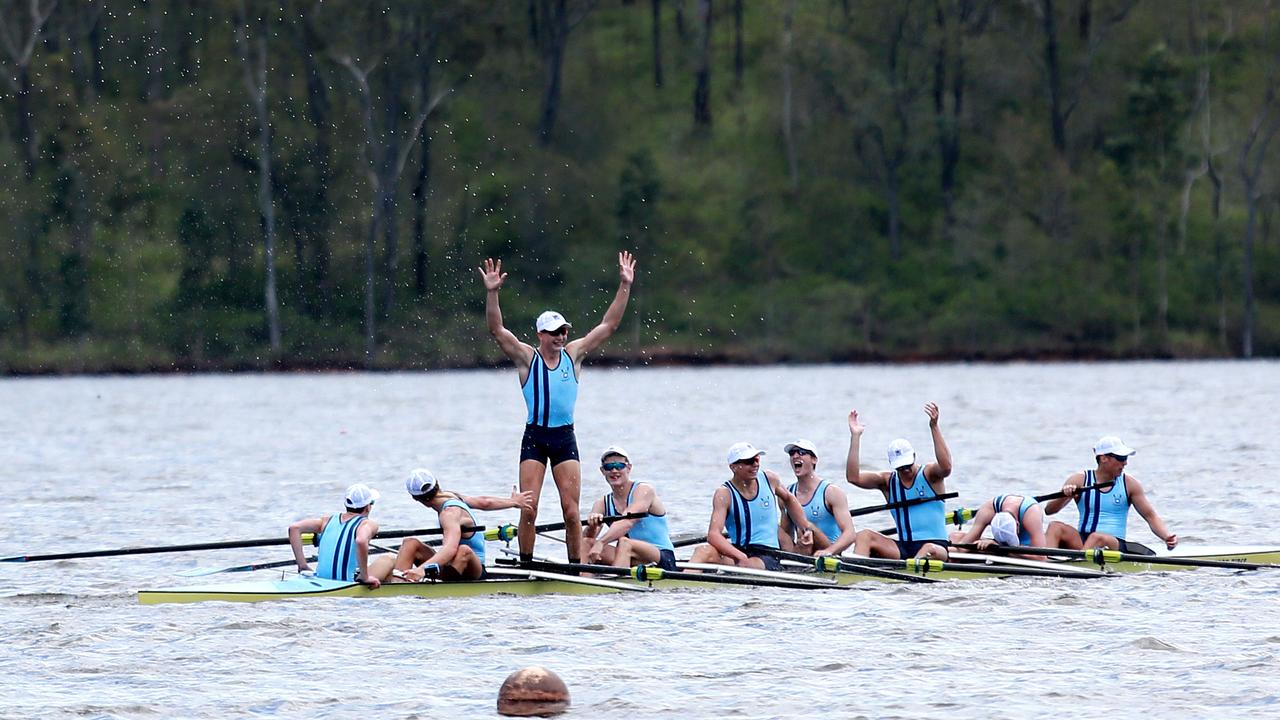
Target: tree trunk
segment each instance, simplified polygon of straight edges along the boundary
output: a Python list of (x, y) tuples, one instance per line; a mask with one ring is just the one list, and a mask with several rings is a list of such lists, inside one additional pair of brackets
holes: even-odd
[(662, 0), (651, 0), (652, 26), (652, 57), (655, 87), (663, 88), (663, 67), (661, 45), (661, 6)]
[(740, 90), (742, 86), (745, 62), (744, 57), (744, 0), (734, 0), (734, 85), (735, 89)]
[(1244, 300), (1241, 335), (1241, 356), (1249, 360), (1253, 355), (1256, 304), (1254, 282), (1253, 256), (1259, 199), (1255, 190), (1254, 182), (1246, 181), (1247, 222), (1243, 241), (1242, 272), (1242, 285)]
[(566, 0), (541, 0), (542, 14), (542, 51), (545, 73), (543, 103), (538, 127), (539, 141), (542, 146), (549, 145), (558, 114), (561, 92), (563, 58), (569, 30)]
[(329, 214), (320, 210), (329, 208), (328, 185), (332, 172), (332, 108), (328, 95), (328, 87), (315, 58), (324, 50), (324, 44), (314, 25), (313, 8), (300, 8), (297, 12), (298, 20), (294, 36), (299, 53), (303, 61), (306, 80), (308, 117), (316, 135), (307, 156), (313, 175), (308, 206), (313, 212), (302, 223), (310, 257), (301, 254), (297, 259), (299, 288), (304, 306), (312, 317), (328, 317), (332, 311), (333, 287), (330, 269)]
[(711, 38), (713, 17), (712, 0), (698, 0), (699, 16), (701, 30), (699, 42), (698, 64), (695, 76), (694, 104), (693, 117), (695, 128), (709, 129), (712, 123), (712, 116), (710, 104)]
[(1054, 148), (1060, 156), (1065, 156), (1066, 148), (1066, 137), (1064, 107), (1058, 39), (1055, 11), (1053, 0), (1041, 0), (1042, 19), (1042, 28), (1044, 35), (1044, 58), (1047, 77), (1051, 131)]
[(792, 80), (793, 66), (793, 20), (796, 7), (796, 0), (788, 0), (785, 6), (783, 20), (783, 56), (782, 79), (783, 92), (782, 113), (782, 130), (788, 167), (791, 190), (798, 191), (798, 162), (792, 123), (793, 84)]

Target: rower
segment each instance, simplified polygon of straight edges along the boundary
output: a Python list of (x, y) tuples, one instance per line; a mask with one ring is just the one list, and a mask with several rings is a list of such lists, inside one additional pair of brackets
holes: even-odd
[(464, 496), (454, 492), (443, 490), (434, 475), (427, 469), (414, 469), (406, 479), (406, 489), (414, 500), (436, 511), (442, 533), (440, 547), (432, 547), (415, 538), (405, 539), (395, 559), (394, 569), (400, 572), (404, 581), (418, 581), (426, 579), (453, 580), (477, 580), (484, 577), (485, 543), (483, 532), (465, 528), (478, 526), (473, 510), (528, 509), (533, 504), (532, 493), (514, 490), (509, 498), (490, 496)]
[(532, 560), (535, 543), (538, 502), (549, 463), (558, 493), (565, 526), (565, 542), (569, 561), (581, 562), (581, 526), (580, 521), (581, 469), (574, 425), (574, 414), (583, 357), (604, 343), (618, 327), (626, 309), (635, 275), (635, 261), (628, 251), (618, 253), (619, 287), (601, 322), (580, 338), (569, 341), (570, 323), (558, 312), (547, 310), (536, 319), (537, 348), (522, 342), (504, 326), (499, 301), (499, 292), (507, 277), (500, 260), (486, 259), (480, 271), (486, 292), (486, 320), (488, 329), (503, 352), (516, 366), (528, 413), (520, 450), (519, 481), (520, 490), (532, 492), (533, 505), (522, 509), (518, 531), (520, 560)]
[(785, 505), (787, 513), (800, 525), (801, 542), (811, 542), (814, 528), (796, 499), (783, 485), (775, 473), (760, 467), (760, 456), (766, 453), (745, 442), (739, 442), (729, 448), (727, 458), (732, 477), (714, 492), (712, 512), (707, 533), (707, 544), (699, 546), (690, 558), (692, 563), (712, 563), (781, 571), (781, 564), (769, 551), (780, 549), (780, 533), (778, 505)]
[[(923, 465), (917, 464), (915, 451), (906, 439), (896, 439), (888, 447), (888, 458), (891, 471), (860, 471), (860, 439), (864, 429), (855, 410), (849, 413), (850, 444), (846, 466), (846, 480), (857, 487), (880, 490), (891, 504), (918, 498), (935, 497), (945, 492), (945, 479), (952, 470), (951, 455), (938, 426), (939, 410), (935, 403), (930, 402), (923, 406), (929, 420), (936, 461)], [(893, 540), (878, 532), (864, 529), (857, 533), (855, 552), (861, 555), (897, 559), (912, 557), (925, 557), (945, 560), (948, 556), (944, 501), (937, 500), (891, 509), (899, 539)]]
[[(667, 570), (676, 570), (674, 547), (670, 537), (665, 506), (652, 485), (631, 480), (632, 465), (627, 451), (616, 445), (605, 449), (601, 456), (600, 471), (611, 490), (595, 501), (589, 515), (584, 535), (589, 548), (586, 559), (588, 563), (604, 562), (617, 567), (628, 567), (641, 564), (653, 564)], [(605, 516), (648, 513), (646, 517), (615, 521), (601, 534), (601, 527)]]
[[(975, 544), (979, 550), (985, 550), (993, 545), (1037, 547), (1045, 547), (1044, 512), (1034, 497), (1017, 495), (999, 495), (982, 504), (974, 515), (972, 525), (966, 530), (951, 533), (950, 541), (953, 545)], [(1047, 561), (1047, 556), (1024, 554), (1019, 556), (1040, 561)], [(991, 528), (991, 538), (982, 537), (983, 530)]]
[[(1075, 501), (1079, 515), (1077, 528), (1059, 521), (1051, 522), (1046, 534), (1047, 547), (1081, 549), (1107, 548), (1129, 553), (1152, 554), (1146, 547), (1125, 540), (1129, 507), (1136, 509), (1146, 522), (1153, 533), (1166, 543), (1167, 548), (1174, 549), (1179, 539), (1167, 527), (1146, 495), (1139, 479), (1124, 473), (1129, 457), (1137, 452), (1115, 436), (1103, 436), (1094, 446), (1096, 469), (1077, 472), (1069, 476), (1062, 488), (1062, 497), (1047, 502), (1043, 511), (1048, 515), (1056, 514), (1071, 500)], [(1092, 487), (1114, 481), (1113, 485), (1104, 491)]]
[(796, 497), (811, 524), (816, 528), (812, 535), (812, 543), (801, 544), (789, 514), (782, 515), (781, 549), (808, 555), (837, 555), (855, 543), (856, 531), (848, 506), (847, 496), (843, 489), (819, 477), (816, 472), (817, 452), (815, 443), (805, 439), (799, 439), (784, 446), (784, 450), (788, 455), (797, 480), (787, 488)]
[(317, 566), (313, 575), (319, 578), (361, 583), (375, 589), (382, 583), (378, 572), (371, 572), (368, 556), (369, 544), (378, 531), (378, 524), (369, 518), (373, 504), (380, 496), (378, 492), (363, 484), (354, 484), (348, 488), (344, 500), (345, 511), (325, 517), (303, 519), (292, 524), (287, 532), (299, 573), (310, 571), (301, 540), (302, 533), (311, 533), (318, 538)]

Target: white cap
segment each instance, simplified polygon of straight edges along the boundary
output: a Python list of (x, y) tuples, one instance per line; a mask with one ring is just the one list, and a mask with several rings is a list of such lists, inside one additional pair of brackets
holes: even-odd
[(805, 450), (817, 458), (817, 451), (816, 446), (812, 441), (805, 439), (798, 439), (784, 446), (784, 452), (789, 455), (793, 450), (798, 449)]
[(1135, 453), (1137, 451), (1126, 445), (1117, 436), (1104, 436), (1098, 440), (1093, 449), (1095, 455), (1106, 455), (1111, 454), (1126, 457)]
[(891, 442), (888, 448), (887, 454), (890, 467), (896, 469), (912, 465), (915, 461), (915, 451), (909, 442), (905, 439), (899, 438)]
[(536, 321), (536, 328), (538, 332), (552, 332), (563, 326), (572, 326), (560, 313), (554, 311), (548, 310), (539, 315)]
[(611, 456), (619, 456), (630, 462), (629, 454), (625, 449), (620, 446), (614, 445), (609, 445), (603, 452), (601, 456), (601, 462)]
[(440, 485), (429, 470), (423, 468), (419, 468), (412, 471), (407, 478), (405, 483), (408, 494), (416, 496), (423, 495), (431, 492)]
[(361, 509), (366, 507), (380, 498), (380, 494), (376, 491), (364, 484), (354, 484), (347, 489), (345, 497), (345, 506), (350, 509)]
[(998, 544), (1009, 546), (1016, 546), (1020, 545), (1018, 522), (1011, 513), (1001, 512), (994, 515), (989, 525), (994, 539)]
[(765, 452), (754, 447), (751, 443), (745, 442), (734, 443), (728, 450), (727, 457), (727, 462), (730, 464), (744, 460), (748, 460), (764, 454)]

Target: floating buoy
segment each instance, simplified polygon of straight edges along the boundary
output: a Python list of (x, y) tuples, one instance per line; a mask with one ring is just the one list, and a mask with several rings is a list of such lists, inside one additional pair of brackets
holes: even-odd
[(500, 688), (497, 703), (497, 711), (500, 715), (525, 717), (534, 716), (546, 717), (563, 713), (570, 705), (569, 693), (565, 684), (556, 674), (545, 668), (537, 666), (531, 666), (516, 671), (509, 675)]

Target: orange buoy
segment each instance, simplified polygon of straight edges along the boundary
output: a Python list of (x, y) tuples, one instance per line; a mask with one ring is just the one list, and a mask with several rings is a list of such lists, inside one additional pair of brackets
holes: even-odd
[(531, 666), (515, 671), (508, 676), (500, 688), (497, 703), (497, 712), (502, 715), (523, 717), (534, 716), (546, 717), (563, 713), (570, 705), (569, 693), (565, 684), (556, 674), (545, 668), (537, 666)]

